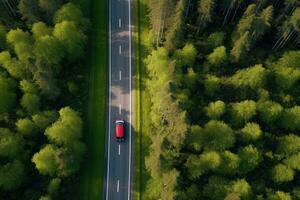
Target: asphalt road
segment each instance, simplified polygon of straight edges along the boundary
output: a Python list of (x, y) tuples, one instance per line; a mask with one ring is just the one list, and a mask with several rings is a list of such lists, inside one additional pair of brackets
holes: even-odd
[[(132, 171), (132, 146), (133, 142), (131, 122), (132, 122), (132, 70), (132, 47), (131, 43), (132, 39), (131, 28), (132, 21), (131, 16), (131, 0), (109, 0), (109, 101), (107, 119), (107, 141), (106, 145), (107, 149), (106, 165), (107, 163), (106, 174), (106, 181), (104, 194), (106, 200), (127, 200), (132, 199), (131, 191)], [(125, 141), (121, 142), (117, 142), (115, 139), (115, 120), (121, 118), (126, 121), (126, 128)]]

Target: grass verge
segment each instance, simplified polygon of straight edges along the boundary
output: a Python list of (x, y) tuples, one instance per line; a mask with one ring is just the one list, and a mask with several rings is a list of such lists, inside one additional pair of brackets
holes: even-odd
[(139, 200), (143, 199), (143, 195), (148, 177), (148, 175), (145, 166), (145, 156), (148, 154), (149, 140), (147, 136), (150, 132), (150, 126), (149, 115), (151, 104), (150, 97), (146, 89), (145, 85), (147, 77), (146, 68), (143, 62), (144, 59), (147, 55), (147, 50), (145, 46), (145, 33), (147, 33), (148, 26), (146, 4), (146, 0), (134, 0), (134, 62), (135, 66), (134, 71), (134, 110), (135, 114), (134, 123), (135, 136), (134, 143), (134, 176), (133, 181), (134, 199)]
[(90, 0), (89, 11), (90, 9), (90, 17), (92, 24), (89, 46), (89, 53), (87, 65), (89, 68), (89, 85), (88, 87), (89, 93), (86, 117), (86, 126), (87, 126), (85, 138), (87, 146), (87, 158), (85, 163), (81, 172), (80, 191), (79, 199), (86, 200), (101, 200), (103, 196), (104, 170), (105, 146), (105, 132), (106, 116), (105, 112), (106, 106), (107, 82), (107, 38), (107, 1), (103, 0)]

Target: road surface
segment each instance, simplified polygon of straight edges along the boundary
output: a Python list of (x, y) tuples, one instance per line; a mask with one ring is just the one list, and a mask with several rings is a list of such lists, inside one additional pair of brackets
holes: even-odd
[[(106, 200), (127, 200), (132, 199), (131, 192), (132, 170), (132, 146), (133, 142), (131, 122), (132, 122), (132, 77), (132, 47), (131, 43), (132, 39), (131, 28), (132, 21), (131, 16), (131, 0), (109, 0), (109, 92), (109, 96), (107, 128), (107, 139), (106, 144), (107, 150), (106, 165), (106, 181), (104, 194)], [(117, 142), (114, 136), (115, 124), (115, 120), (120, 118), (124, 119), (126, 122), (126, 137), (124, 142)]]

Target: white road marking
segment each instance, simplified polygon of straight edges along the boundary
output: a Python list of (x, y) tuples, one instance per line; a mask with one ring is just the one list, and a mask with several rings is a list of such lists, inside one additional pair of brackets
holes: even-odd
[(123, 79), (122, 78), (122, 71), (119, 71), (119, 80)]
[(123, 46), (119, 45), (119, 55), (123, 54), (122, 53), (122, 47)]
[(118, 150), (118, 154), (119, 156), (121, 152), (120, 149), (120, 145), (119, 143)]
[(128, 3), (129, 15), (128, 19), (129, 19), (129, 56), (129, 61), (130, 73), (129, 77), (130, 83), (130, 111), (129, 115), (130, 117), (129, 136), (129, 159), (128, 178), (128, 200), (130, 200), (131, 192), (131, 161), (132, 157), (131, 153), (132, 145), (132, 131), (131, 127), (132, 121), (132, 81), (131, 83), (132, 75), (132, 62), (131, 58), (132, 54), (131, 37), (132, 36), (131, 29), (131, 0), (129, 0)]
[(121, 18), (119, 18), (119, 28), (121, 28), (122, 24)]
[(117, 182), (117, 192), (119, 192), (119, 179)]
[(121, 114), (122, 109), (122, 105), (120, 103), (119, 105), (119, 114)]
[(111, 66), (112, 68), (111, 63), (112, 58), (111, 51), (111, 14), (111, 1), (109, 1), (109, 103), (108, 107), (109, 106), (108, 127), (108, 143), (107, 158), (107, 162), (108, 162), (107, 166), (106, 189), (106, 200), (109, 200), (109, 183), (110, 163), (110, 144), (111, 132), (110, 128), (111, 116)]

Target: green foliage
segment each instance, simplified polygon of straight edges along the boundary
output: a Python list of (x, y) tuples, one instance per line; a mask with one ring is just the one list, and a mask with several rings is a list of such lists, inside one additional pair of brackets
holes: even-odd
[(39, 0), (38, 4), (41, 9), (48, 14), (52, 15), (61, 5), (62, 4), (62, 0)]
[(230, 186), (228, 190), (228, 193), (231, 194), (235, 194), (242, 200), (249, 200), (253, 199), (253, 195), (251, 187), (248, 182), (244, 179), (238, 179), (240, 180), (233, 181)]
[(263, 122), (268, 124), (276, 122), (276, 120), (278, 120), (283, 110), (282, 106), (278, 103), (271, 101), (259, 101), (257, 105), (257, 110), (260, 118)]
[(295, 154), (289, 157), (284, 160), (283, 159), (284, 164), (291, 168), (291, 169), (300, 170), (300, 153), (296, 153), (298, 154)]
[(212, 102), (205, 108), (206, 114), (210, 119), (218, 119), (225, 113), (225, 109), (226, 107), (224, 102), (219, 100), (215, 102)]
[(52, 29), (45, 24), (46, 23), (41, 22), (37, 22), (32, 25), (32, 29), (31, 30), (35, 39), (37, 39), (44, 36), (50, 36), (52, 32)]
[(82, 57), (84, 53), (84, 46), (86, 41), (86, 37), (82, 31), (82, 30), (78, 28), (74, 22), (68, 21), (64, 21), (56, 24), (54, 28), (53, 34), (61, 43), (65, 49), (67, 54), (67, 58), (70, 60), (74, 60)]
[(279, 138), (277, 148), (277, 153), (285, 155), (290, 155), (296, 153), (300, 151), (300, 137), (296, 135), (292, 134), (288, 134), (290, 135), (286, 135)]
[(262, 134), (262, 132), (259, 125), (255, 123), (247, 123), (243, 129), (241, 129), (241, 139), (244, 141), (248, 142), (255, 141), (261, 138)]
[(240, 158), (241, 162), (240, 163), (240, 168), (239, 173), (244, 174), (245, 174), (252, 171), (253, 170), (259, 165), (263, 158), (262, 157), (261, 153), (256, 147), (252, 145), (249, 145), (239, 149), (238, 154)]
[(34, 154), (32, 158), (32, 162), (36, 165), (35, 166), (41, 174), (46, 175), (50, 175), (52, 176), (56, 174), (57, 173), (58, 165), (57, 161), (58, 153), (58, 148), (53, 145), (46, 145), (46, 146), (42, 148), (39, 152)]
[(255, 66), (237, 71), (232, 77), (230, 77), (228, 81), (235, 87), (240, 88), (247, 88), (256, 89), (262, 87), (264, 84), (266, 75), (266, 71), (265, 68), (262, 67), (262, 65), (255, 65)]
[[(71, 21), (75, 23), (76, 23), (77, 27), (81, 27), (85, 32), (88, 29), (89, 25), (89, 20), (88, 20), (85, 18), (84, 17), (81, 10), (80, 10), (78, 6), (77, 6), (72, 3), (69, 3), (65, 4), (56, 12), (54, 16), (54, 21), (56, 25), (65, 21)], [(57, 0), (55, 1), (59, 1), (61, 0)]]
[(198, 178), (208, 171), (210, 170), (214, 170), (219, 167), (219, 166), (221, 162), (221, 158), (219, 154), (217, 152), (213, 151), (207, 151), (209, 152), (204, 152), (204, 153), (200, 155), (200, 157), (191, 155), (187, 161), (186, 166), (188, 170), (189, 174), (190, 179), (194, 179)]
[(199, 0), (198, 10), (199, 16), (198, 18), (199, 22), (199, 26), (202, 27), (206, 27), (207, 23), (211, 22), (212, 21), (212, 17), (215, 4), (214, 0), (201, 0), (200, 2)]
[(215, 176), (211, 176), (210, 178), (209, 176), (208, 182), (203, 188), (203, 195), (207, 198), (213, 200), (218, 200), (223, 199), (226, 197), (229, 181), (222, 177)]
[(64, 107), (66, 108), (62, 108), (59, 112), (60, 116), (58, 120), (49, 127), (46, 129), (45, 134), (48, 138), (51, 141), (59, 145), (67, 145), (71, 144), (82, 137), (82, 121), (77, 112), (68, 107)]
[(208, 47), (209, 45), (212, 49), (217, 47), (222, 46), (225, 38), (225, 36), (224, 32), (213, 32), (215, 33), (211, 33), (207, 39)]
[(7, 191), (18, 188), (23, 182), (25, 173), (25, 168), (23, 164), (19, 161), (18, 160), (14, 160), (14, 161), (0, 166), (0, 188)]
[(232, 103), (231, 112), (231, 118), (234, 124), (243, 124), (247, 122), (253, 117), (256, 115), (256, 102), (255, 102), (251, 100), (247, 100), (237, 103)]
[(56, 112), (54, 111), (45, 111), (40, 113), (39, 113), (32, 116), (32, 119), (33, 121), (40, 131), (43, 131), (55, 121), (58, 117)]
[(188, 43), (181, 49), (176, 51), (174, 54), (178, 66), (192, 66), (192, 65), (195, 61), (197, 55), (197, 51), (194, 45), (190, 43)]
[(22, 16), (22, 18), (28, 20), (28, 22), (35, 22), (39, 20), (39, 15), (38, 0), (20, 0), (19, 5), (18, 3), (18, 8)]
[(294, 107), (286, 109), (283, 111), (280, 122), (281, 126), (287, 130), (293, 131), (298, 130), (300, 130), (300, 106), (294, 106)]
[(48, 193), (52, 196), (56, 196), (57, 195), (61, 185), (61, 179), (57, 178), (53, 178), (55, 179), (51, 179), (48, 185), (47, 189)]
[(218, 170), (219, 171), (223, 174), (236, 174), (238, 173), (239, 163), (240, 165), (240, 160), (239, 156), (229, 151), (224, 151), (221, 155), (221, 164)]
[(209, 64), (214, 65), (212, 66), (217, 66), (221, 65), (225, 63), (227, 59), (226, 48), (224, 46), (220, 46), (220, 47), (215, 48), (212, 53), (207, 56), (207, 57)]
[(0, 128), (0, 157), (14, 158), (15, 157), (21, 152), (23, 144), (21, 137), (12, 132), (8, 129), (4, 128)]
[(235, 142), (235, 135), (234, 137), (233, 131), (228, 125), (221, 121), (210, 120), (204, 127), (199, 142), (206, 150), (224, 150), (229, 148), (233, 146)]
[(272, 178), (274, 182), (278, 183), (289, 182), (293, 180), (294, 178), (295, 173), (294, 170), (283, 164), (277, 164), (272, 170)]
[(7, 31), (5, 26), (2, 24), (0, 24), (0, 49), (4, 49), (6, 45), (6, 31)]
[(207, 94), (210, 96), (212, 96), (217, 92), (218, 92), (220, 88), (221, 80), (217, 77), (213, 75), (206, 75), (204, 82), (205, 92)]
[(62, 59), (64, 57), (64, 53), (63, 48), (60, 42), (55, 37), (46, 35), (46, 36), (39, 37), (35, 43), (34, 49), (34, 53), (36, 57), (36, 59), (40, 61), (43, 60), (45, 63), (54, 65), (59, 63)]
[(278, 192), (271, 193), (268, 195), (267, 200), (292, 200), (292, 199), (289, 193), (287, 193), (280, 191), (276, 191)]
[(14, 82), (10, 79), (0, 75), (0, 113), (8, 112), (9, 111), (14, 107), (16, 99), (15, 86)]
[(18, 132), (25, 136), (35, 136), (37, 132), (38, 131), (36, 126), (33, 121), (27, 118), (23, 118), (25, 119), (19, 119), (16, 123), (16, 127)]
[[(7, 51), (5, 51), (0, 53), (0, 63), (4, 69), (6, 69), (9, 74), (13, 77), (19, 79), (24, 78), (26, 75), (25, 63), (24, 63), (20, 61), (15, 59), (16, 58), (11, 58), (11, 56), (9, 52)], [(26, 53), (25, 52), (25, 57), (27, 57)]]
[(40, 97), (38, 95), (34, 94), (30, 94), (26, 93), (26, 95), (25, 93), (21, 99), (21, 102), (20, 103), (25, 110), (29, 113), (32, 114), (38, 112), (40, 108)]

